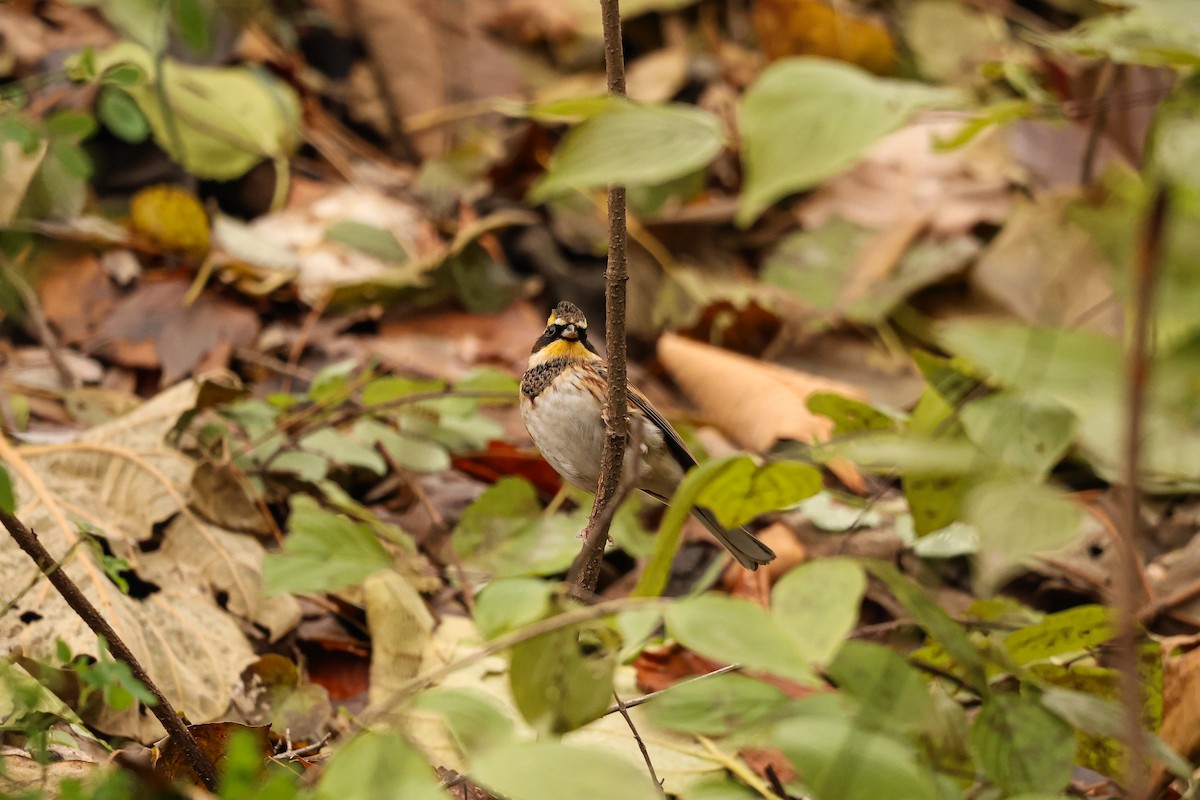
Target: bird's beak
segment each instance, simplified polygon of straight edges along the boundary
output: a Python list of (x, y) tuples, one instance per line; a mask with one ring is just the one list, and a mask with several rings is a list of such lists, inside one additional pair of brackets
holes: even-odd
[(561, 338), (575, 341), (579, 338), (577, 329), (575, 325), (571, 324), (565, 327), (561, 334)]

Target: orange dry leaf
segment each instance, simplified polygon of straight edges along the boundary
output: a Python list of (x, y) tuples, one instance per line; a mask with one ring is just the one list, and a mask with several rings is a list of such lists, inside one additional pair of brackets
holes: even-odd
[(880, 18), (855, 13), (848, 2), (833, 3), (828, 0), (757, 0), (753, 10), (752, 21), (763, 51), (773, 60), (795, 55), (819, 56), (845, 61), (879, 74), (891, 72), (895, 68), (896, 55), (892, 37)]
[[(665, 334), (658, 342), (658, 355), (666, 370), (706, 418), (742, 447), (760, 452), (768, 450), (778, 439), (791, 439), (809, 443), (826, 441), (833, 431), (833, 421), (808, 411), (807, 402), (812, 393), (832, 392), (857, 400), (866, 401), (865, 394), (855, 387), (836, 381), (752, 359), (672, 334)], [(848, 487), (861, 492), (866, 485), (858, 471), (848, 463), (833, 463), (829, 467)]]
[[(1165, 659), (1163, 677), (1163, 703), (1164, 715), (1159, 735), (1173, 750), (1189, 761), (1193, 761), (1200, 753), (1200, 649), (1194, 649), (1182, 656)], [(1171, 781), (1171, 775), (1165, 771), (1161, 764), (1155, 764), (1151, 774), (1152, 784), (1155, 788), (1155, 795)]]

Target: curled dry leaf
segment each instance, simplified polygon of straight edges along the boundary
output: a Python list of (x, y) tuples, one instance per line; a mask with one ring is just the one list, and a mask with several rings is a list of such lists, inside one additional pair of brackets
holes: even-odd
[[(792, 439), (808, 443), (828, 440), (833, 431), (833, 422), (807, 409), (808, 398), (816, 392), (830, 392), (865, 401), (864, 393), (850, 385), (759, 361), (672, 334), (666, 334), (659, 340), (658, 355), (665, 368), (703, 415), (742, 447), (761, 452), (768, 450), (778, 439)], [(855, 490), (862, 486), (862, 477), (848, 464), (832, 467), (841, 480)]]
[[(36, 531), (51, 554), (61, 559), (81, 537), (83, 526), (95, 531), (138, 579), (128, 595), (110, 578), (96, 548), (78, 548), (64, 568), (142, 662), (152, 678), (192, 721), (212, 720), (224, 712), (243, 668), (255, 658), (235, 615), (262, 625), (277, 636), (298, 622), (299, 609), (292, 597), (263, 597), (259, 575), (263, 549), (254, 540), (203, 523), (188, 506), (186, 497), (195, 462), (163, 441), (181, 414), (195, 406), (202, 384), (193, 380), (167, 391), (123, 417), (93, 429), (75, 441), (62, 444), (15, 448), (0, 438), (0, 455), (14, 481), (20, 518)], [(96, 655), (96, 637), (44, 580), (40, 581), (13, 612), (0, 619), (0, 641), (32, 658), (51, 659), (61, 638), (76, 653)], [(133, 710), (119, 714), (107, 711), (94, 723), (105, 731), (146, 741), (162, 734), (154, 717)], [(7, 536), (0, 539), (0, 583), (18, 588), (34, 581), (37, 569)], [(227, 595), (226, 609), (216, 602), (215, 591)], [(159, 547), (146, 546), (160, 536)]]

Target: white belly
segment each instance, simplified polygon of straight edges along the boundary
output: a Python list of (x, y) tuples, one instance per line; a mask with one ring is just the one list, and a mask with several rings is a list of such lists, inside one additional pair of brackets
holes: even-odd
[[(601, 402), (591, 392), (584, 390), (570, 375), (562, 375), (534, 400), (521, 395), (521, 411), (526, 427), (536, 446), (550, 465), (567, 481), (589, 492), (594, 492), (597, 484), (604, 434)], [(667, 453), (662, 432), (652, 425), (645, 425), (644, 417), (636, 411), (631, 417), (631, 423), (643, 423), (642, 451), (638, 460), (639, 476), (638, 487), (669, 496), (682, 477), (682, 470)], [(631, 464), (632, 455), (627, 449), (625, 464)]]

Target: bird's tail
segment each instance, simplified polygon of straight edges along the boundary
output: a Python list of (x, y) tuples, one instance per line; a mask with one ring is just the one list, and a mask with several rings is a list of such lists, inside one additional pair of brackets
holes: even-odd
[(701, 507), (697, 507), (692, 510), (695, 515), (705, 526), (737, 560), (745, 568), (752, 571), (757, 570), (759, 565), (769, 563), (777, 556), (769, 547), (762, 543), (744, 528), (725, 530), (709, 510)]

